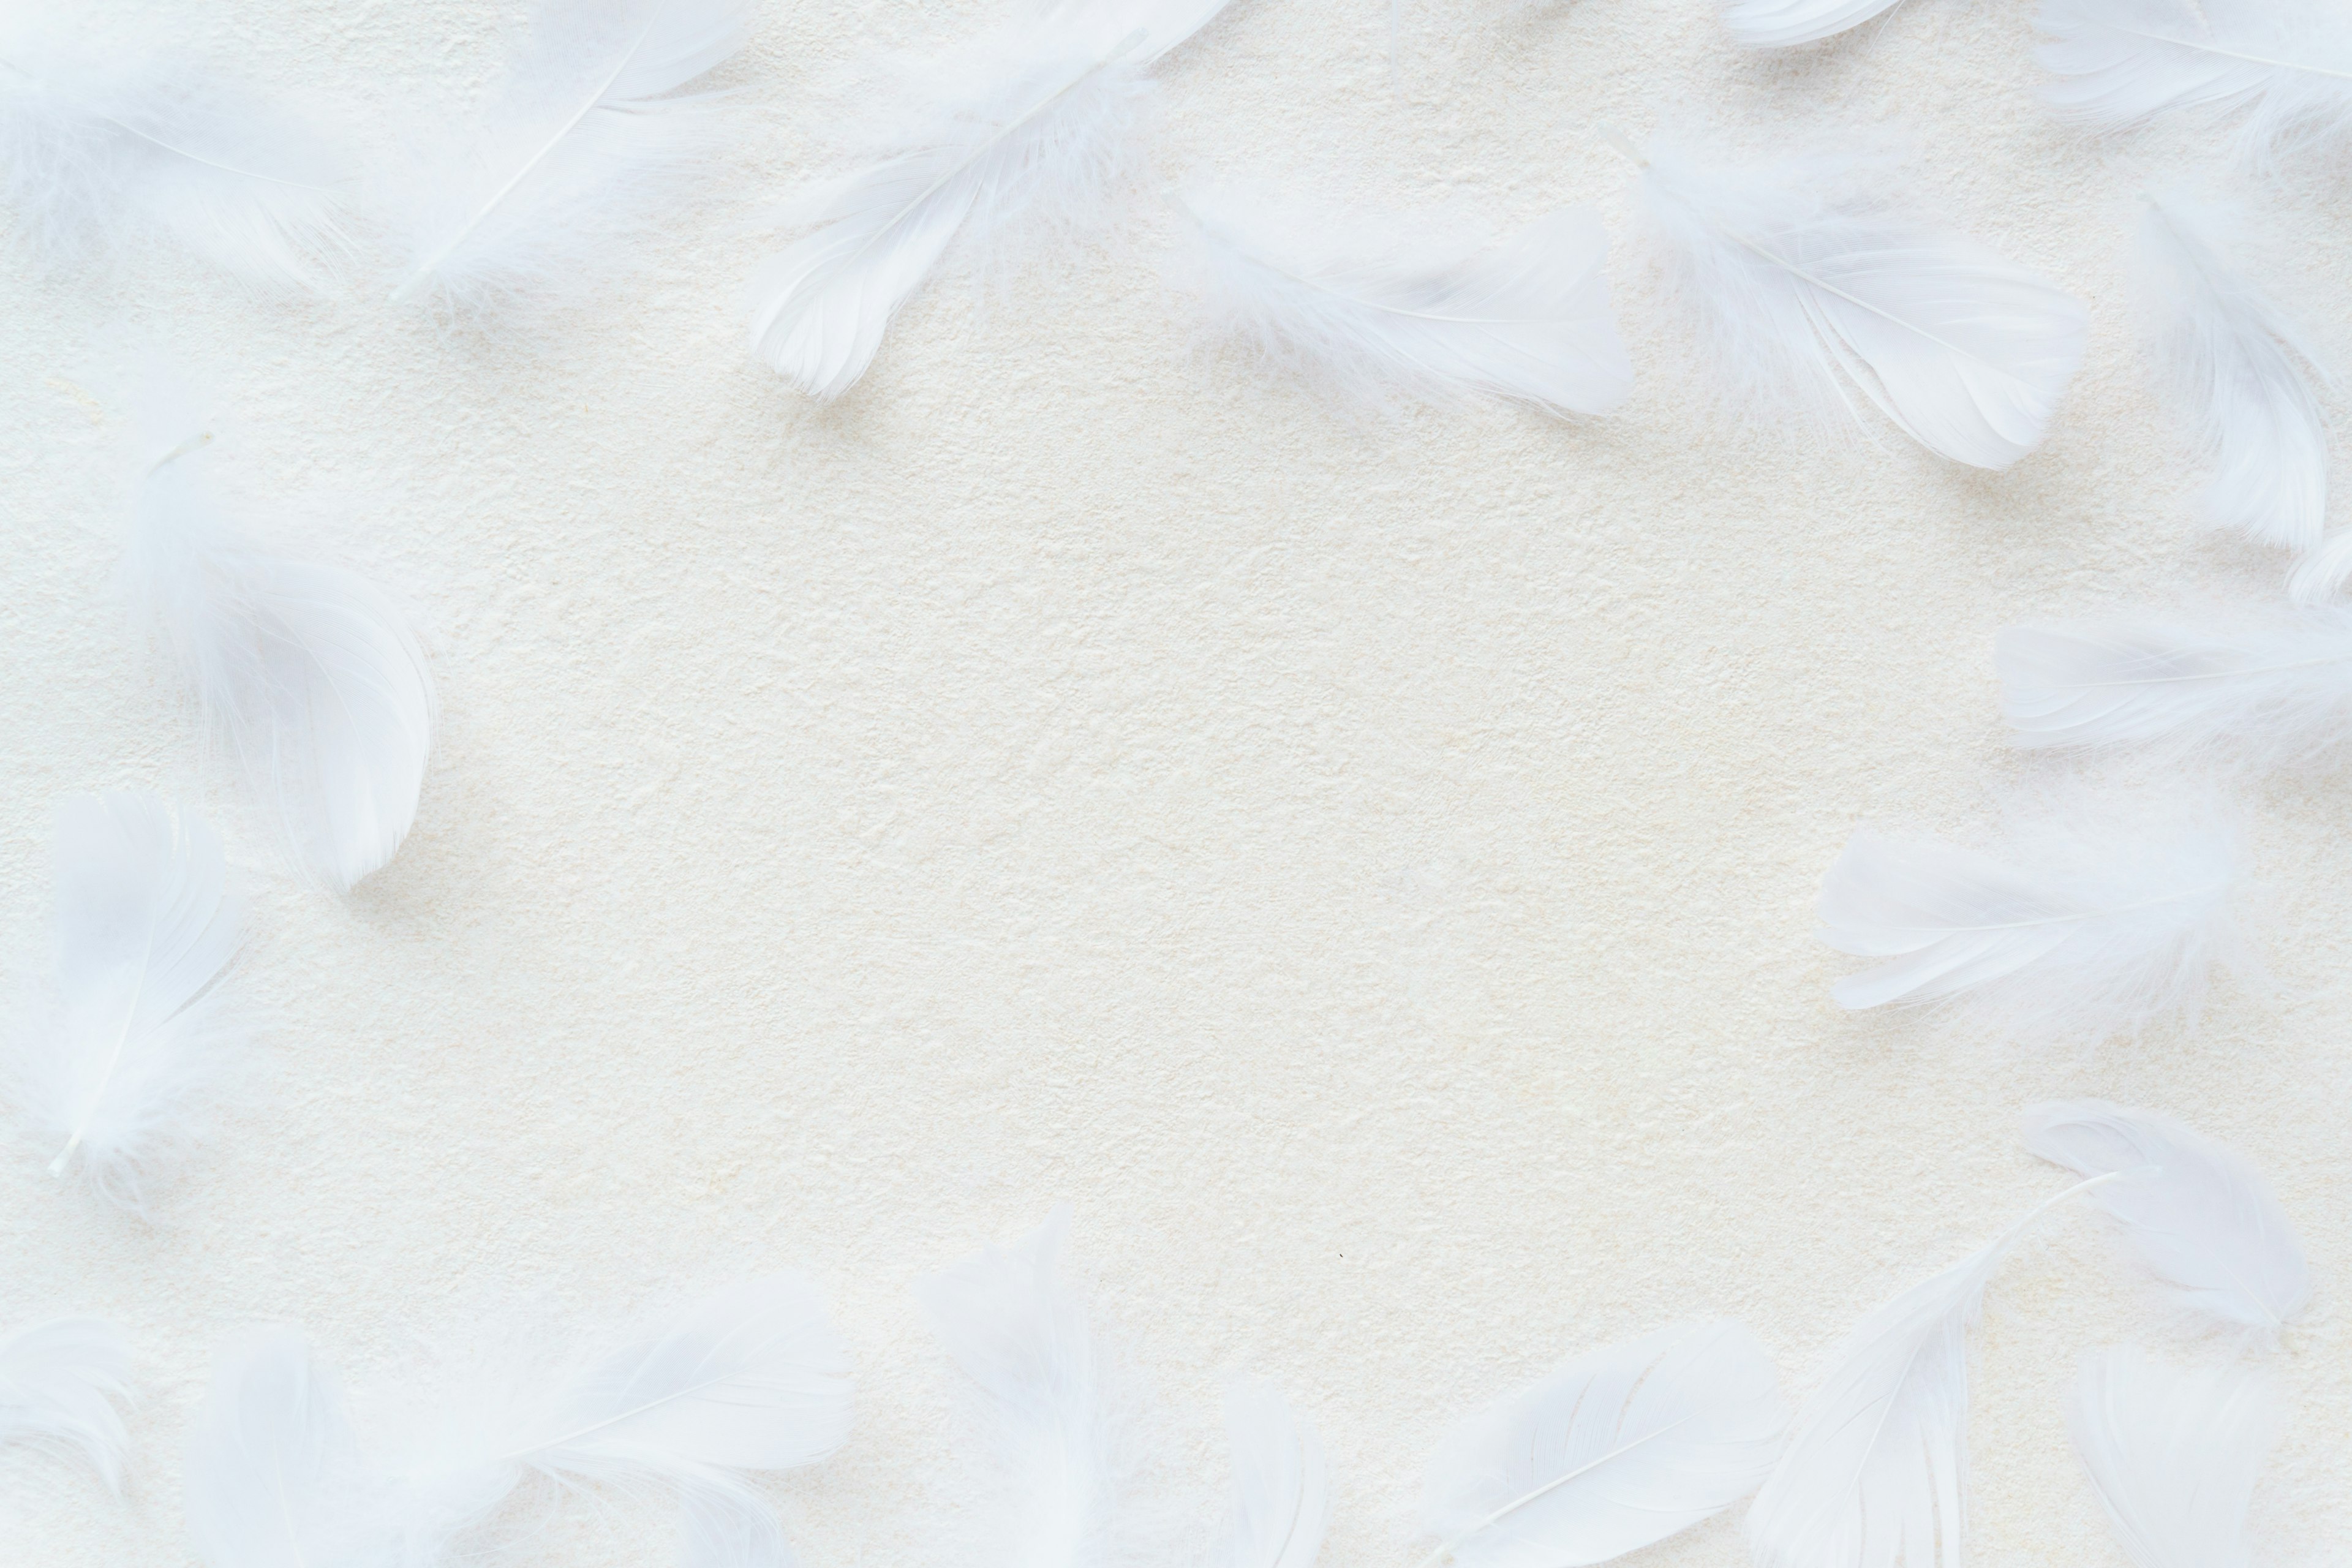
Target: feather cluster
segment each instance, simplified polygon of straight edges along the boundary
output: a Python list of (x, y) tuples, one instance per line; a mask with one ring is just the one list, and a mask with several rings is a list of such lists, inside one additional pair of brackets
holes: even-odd
[(2137, 1568), (2249, 1568), (2246, 1520), (2254, 1487), (2282, 1426), (2275, 1395), (2267, 1379), (2242, 1366), (2180, 1373), (2127, 1347), (2085, 1357), (2069, 1415), (2070, 1435), (2118, 1541)]
[(46, 1447), (83, 1459), (111, 1490), (120, 1491), (127, 1436), (121, 1407), (131, 1400), (130, 1353), (118, 1331), (110, 1324), (90, 1319), (66, 1319), (27, 1328), (0, 1341), (0, 1448), (20, 1444)]
[(1277, 1391), (1265, 1383), (1243, 1381), (1229, 1389), (1226, 1419), (1234, 1466), (1234, 1498), (1222, 1542), (1212, 1560), (1217, 1568), (1314, 1568), (1329, 1522), (1330, 1499), (1325, 1455), (1314, 1430), (1296, 1418)]

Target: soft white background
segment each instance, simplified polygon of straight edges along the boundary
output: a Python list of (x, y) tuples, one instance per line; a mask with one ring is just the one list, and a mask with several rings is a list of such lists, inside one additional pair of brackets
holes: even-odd
[[(51, 1184), (29, 1143), (0, 1165), (0, 1325), (75, 1310), (117, 1319), (139, 1345), (145, 1392), (128, 1505), (45, 1460), (0, 1467), (0, 1539), (12, 1563), (181, 1565), (178, 1445), (215, 1344), (255, 1321), (295, 1320), (361, 1384), (520, 1301), (554, 1323), (603, 1321), (693, 1284), (793, 1265), (818, 1279), (856, 1347), (862, 1415), (845, 1452), (774, 1489), (811, 1565), (928, 1563), (960, 1504), (947, 1368), (911, 1307), (909, 1281), (1069, 1202), (1096, 1304), (1156, 1390), (1175, 1562), (1222, 1507), (1221, 1382), (1237, 1369), (1273, 1376), (1327, 1437), (1339, 1496), (1328, 1563), (1408, 1563), (1420, 1459), (1448, 1420), (1579, 1350), (1706, 1313), (1742, 1315), (1780, 1358), (1793, 1395), (1858, 1314), (1990, 1237), (2062, 1179), (2016, 1149), (2014, 1115), (2034, 1099), (2092, 1093), (2180, 1113), (2264, 1164), (2314, 1257), (2316, 1302), (2275, 1363), (2299, 1415), (2257, 1508), (2266, 1563), (2314, 1563), (2352, 1529), (2352, 1280), (2347, 791), (2333, 780), (2265, 786), (2251, 801), (2273, 985), (2139, 1043), (2030, 1056), (1838, 1012), (1808, 909), (1820, 873), (1864, 815), (1963, 830), (2006, 777), (1988, 644), (2004, 623), (2138, 601), (2268, 594), (2276, 563), (2190, 533), (2195, 468), (2146, 384), (2122, 244), (2143, 184), (2229, 189), (2214, 139), (2180, 126), (2100, 144), (2042, 113), (2020, 0), (1923, 0), (1818, 51), (1744, 58), (1699, 0), (1410, 0), (1392, 88), (1384, 0), (1244, 0), (1167, 68), (1161, 166), (1517, 226), (1563, 202), (1596, 203), (1617, 237), (1616, 302), (1642, 380), (1620, 416), (1576, 426), (1507, 410), (1364, 423), (1193, 343), (1155, 263), (1150, 212), (1049, 279), (924, 293), (852, 396), (818, 410), (746, 359), (731, 297), (761, 248), (740, 220), (812, 168), (811, 91), (871, 47), (951, 43), (989, 5), (774, 0), (741, 62), (745, 145), (709, 209), (646, 240), (647, 273), (524, 332), (459, 336), (382, 308), (375, 278), (329, 306), (259, 303), (173, 258), (40, 281), (19, 258), (2, 267), (0, 910), (18, 972), (41, 963), (50, 805), (73, 790), (149, 787), (206, 801), (254, 901), (247, 994), (265, 1022), (259, 1082), (146, 1226)], [(1593, 131), (1685, 125), (1736, 153), (1815, 138), (1901, 152), (1920, 199), (2088, 301), (2090, 355), (2044, 450), (1996, 477), (1914, 449), (1737, 431), (1705, 414), (1632, 238), (1628, 171)], [(125, 630), (110, 583), (123, 512), (123, 366), (153, 347), (203, 377), (221, 422), (216, 470), (263, 537), (361, 563), (420, 606), (446, 710), (417, 826), (398, 860), (343, 904), (286, 879)], [(2080, 1352), (2126, 1335), (2212, 1357), (2084, 1212), (2063, 1213), (1994, 1286), (1974, 1382), (1972, 1527), (1981, 1563), (2119, 1564), (2064, 1439), (2061, 1403)], [(369, 119), (489, 79), (521, 11), (500, 0), (226, 0), (173, 18), (183, 36)], [(2284, 294), (2325, 323), (2352, 286), (2340, 185), (2240, 184)], [(575, 1513), (535, 1561), (595, 1565), (667, 1561), (667, 1519), (621, 1503)], [(1744, 1561), (1734, 1519), (1647, 1553), (1655, 1568)]]

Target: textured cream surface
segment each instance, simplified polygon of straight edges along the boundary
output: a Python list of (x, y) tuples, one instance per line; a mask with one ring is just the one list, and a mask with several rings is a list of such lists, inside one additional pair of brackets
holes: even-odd
[[(1619, 416), (1576, 426), (1507, 410), (1363, 422), (1193, 343), (1157, 267), (1150, 211), (1049, 279), (926, 290), (839, 406), (809, 406), (745, 356), (732, 295), (761, 248), (740, 221), (813, 167), (812, 92), (872, 45), (934, 47), (982, 19), (986, 4), (757, 0), (740, 155), (710, 208), (646, 242), (646, 272), (527, 331), (455, 336), (383, 307), (373, 277), (333, 305), (270, 306), (170, 258), (47, 280), (2, 266), (0, 931), (27, 976), (45, 950), (47, 813), (64, 793), (135, 786), (205, 800), (254, 904), (246, 994), (263, 1020), (259, 1079), (146, 1226), (55, 1185), (28, 1142), (0, 1164), (0, 1327), (70, 1310), (113, 1317), (137, 1342), (144, 1393), (127, 1504), (49, 1461), (0, 1458), (0, 1557), (47, 1568), (183, 1565), (178, 1446), (215, 1344), (256, 1321), (295, 1320), (361, 1385), (520, 1300), (553, 1322), (601, 1322), (695, 1283), (797, 1266), (818, 1280), (856, 1348), (862, 1414), (845, 1452), (773, 1488), (812, 1568), (951, 1561), (934, 1538), (973, 1498), (956, 1464), (950, 1373), (909, 1300), (910, 1281), (1068, 1203), (1097, 1309), (1151, 1384), (1174, 1563), (1223, 1509), (1219, 1389), (1235, 1370), (1270, 1375), (1326, 1436), (1339, 1498), (1327, 1564), (1409, 1563), (1421, 1460), (1448, 1421), (1580, 1350), (1705, 1314), (1748, 1320), (1799, 1397), (1856, 1316), (1990, 1237), (2062, 1180), (2016, 1146), (2023, 1104), (2089, 1093), (2179, 1113), (2263, 1164), (2313, 1255), (2316, 1300), (2275, 1364), (2298, 1415), (2256, 1506), (2266, 1563), (2313, 1563), (2352, 1533), (2352, 794), (2336, 779), (2262, 785), (2249, 798), (2271, 988), (2220, 993), (2201, 1028), (2031, 1056), (1838, 1011), (1808, 910), (1820, 874), (1862, 817), (1965, 830), (2021, 764), (2001, 747), (1988, 646), (2003, 624), (2127, 603), (2272, 593), (2276, 562), (2189, 531), (2197, 468), (2147, 387), (2122, 245), (2143, 184), (2244, 189), (2286, 296), (2321, 322), (2352, 290), (2342, 186), (2232, 184), (2218, 141), (2182, 128), (2097, 143), (2044, 115), (2021, 0), (1916, 0), (1859, 34), (1792, 58), (1742, 58), (1700, 0), (1408, 0), (1393, 88), (1384, 0), (1244, 0), (1169, 65), (1155, 153), (1171, 178), (1252, 175), (1332, 200), (1464, 213), (1502, 233), (1564, 202), (1598, 204), (1640, 386)], [(2088, 301), (2090, 353), (2046, 447), (2002, 476), (1959, 470), (1889, 435), (1876, 447), (1732, 429), (1705, 413), (1634, 247), (1628, 169), (1593, 132), (1685, 125), (1734, 153), (1811, 137), (1904, 153), (1919, 199)], [(125, 629), (110, 583), (124, 512), (122, 367), (152, 346), (200, 375), (221, 418), (216, 470), (263, 537), (362, 564), (420, 607), (446, 710), (417, 826), (398, 859), (344, 904), (290, 882)], [(1993, 1286), (1973, 1382), (1971, 1522), (1978, 1562), (2089, 1568), (2122, 1563), (2065, 1441), (2061, 1401), (2084, 1349), (2137, 1336), (2180, 1358), (2217, 1358), (2083, 1210), (2056, 1215)], [(224, 0), (184, 22), (262, 81), (302, 85), (369, 117), (488, 79), (521, 11), (499, 0)], [(595, 1567), (671, 1560), (660, 1510), (581, 1507), (525, 1561)], [(1657, 1568), (1744, 1562), (1731, 1518), (1643, 1554)]]

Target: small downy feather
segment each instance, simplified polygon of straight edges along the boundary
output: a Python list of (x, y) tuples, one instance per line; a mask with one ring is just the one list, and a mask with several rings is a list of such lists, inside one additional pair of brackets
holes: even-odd
[(333, 140), (196, 63), (147, 57), (110, 45), (53, 37), (0, 24), (0, 194), (21, 231), (52, 261), (65, 261), (151, 238), (178, 245), (253, 284), (316, 293), (327, 291), (352, 245), (340, 226), (344, 174)]
[(1330, 1500), (1325, 1453), (1313, 1429), (1297, 1419), (1271, 1384), (1243, 1379), (1228, 1389), (1225, 1412), (1234, 1467), (1234, 1498), (1223, 1542), (1211, 1560), (1221, 1568), (1314, 1568), (1328, 1528)]
[(2125, 1237), (2158, 1276), (2176, 1289), (2184, 1306), (2274, 1342), (2279, 1331), (2308, 1301), (2310, 1288), (2306, 1259), (2264, 1178), (2243, 1157), (2167, 1117), (2095, 1100), (2039, 1104), (2024, 1116), (2023, 1141), (2032, 1153), (2085, 1176), (2153, 1168), (2155, 1174), (2104, 1187), (2093, 1200), (2123, 1226)]
[(1866, 1317), (1832, 1357), (1821, 1384), (1798, 1410), (1788, 1447), (1757, 1497), (1746, 1521), (1756, 1568), (1948, 1568), (1964, 1561), (1968, 1333), (1979, 1314), (1985, 1289), (2005, 1257), (2044, 1213), (2073, 1196), (2121, 1178), (2106, 1177), (2078, 1184), (2044, 1201), (1990, 1246), (1899, 1296)]
[(1837, 982), (1832, 995), (1848, 1009), (1933, 1004), (1954, 1008), (1995, 1033), (2023, 1042), (2094, 1041), (2137, 1031), (2159, 1018), (2196, 1012), (2215, 968), (2235, 969), (2244, 963), (2234, 908), (2241, 880), (2235, 837), (2219, 803), (2200, 795), (2195, 800), (2079, 798), (2012, 820), (1997, 856), (1925, 838), (1895, 838), (1859, 829), (1825, 877), (1816, 906), (1822, 940), (1842, 952), (1887, 961)]
[(2089, 125), (2123, 128), (2176, 110), (2242, 116), (2242, 148), (2259, 163), (2315, 145), (2341, 145), (2352, 130), (2352, 27), (2337, 7), (2284, 0), (2045, 0), (2036, 24), (2046, 38), (2035, 49), (2040, 63), (2058, 79), (2045, 88), (2045, 99), (2062, 114)]
[(528, 48), (512, 67), (498, 100), (484, 110), (465, 151), (420, 153), (400, 173), (397, 200), (406, 210), (410, 268), (392, 300), (436, 297), (464, 315), (578, 294), (590, 287), (600, 271), (625, 262), (629, 247), (649, 234), (728, 145), (730, 132), (716, 94), (678, 92), (739, 52), (745, 41), (741, 0), (600, 0), (583, 5), (547, 0)]
[(1893, 9), (1899, 0), (1725, 0), (1723, 21), (1735, 42), (1748, 48), (1782, 48), (1815, 42), (1848, 31)]
[(1790, 1417), (1771, 1360), (1742, 1324), (1724, 1321), (1657, 1333), (1572, 1360), (1537, 1384), (1459, 1423), (1441, 1442), (1429, 1465), (1424, 1493), (1423, 1529), (1444, 1542), (1427, 1561), (1480, 1568), (1581, 1568), (1633, 1552), (1712, 1517), (1754, 1491), (1773, 1469)]
[(130, 1352), (119, 1331), (110, 1323), (89, 1319), (66, 1319), (28, 1328), (0, 1341), (0, 1447), (21, 1444), (43, 1447), (84, 1459), (111, 1490), (120, 1491), (127, 1436), (121, 1407), (131, 1401)]
[(2186, 207), (2150, 199), (2142, 229), (2142, 247), (2167, 323), (2158, 342), (2158, 363), (2176, 403), (2189, 412), (2204, 451), (2217, 468), (2202, 498), (2210, 521), (2303, 555), (2319, 547), (2326, 519), (2328, 452), (2326, 422), (2311, 383), (2318, 363), (2299, 329), (2245, 278), (2227, 268), (2208, 229)]
[(353, 1442), (339, 1392), (312, 1358), (303, 1335), (289, 1327), (265, 1329), (226, 1347), (216, 1360), (212, 1387), (190, 1430), (185, 1455), (186, 1515), (191, 1536), (206, 1568), (310, 1568), (331, 1561), (351, 1516), (339, 1510), (353, 1480)]
[(1151, 89), (1150, 68), (1221, 11), (1228, 0), (1061, 0), (1003, 30), (901, 71), (869, 95), (879, 118), (858, 135), (864, 166), (803, 194), (779, 216), (780, 226), (809, 231), (759, 268), (749, 293), (754, 354), (809, 396), (829, 401), (848, 391), (870, 365), (896, 313), (932, 274), (959, 234), (981, 258), (1000, 261), (1019, 230), (1065, 237), (1098, 228), (1110, 204), (1141, 182), (1135, 132)]
[(2069, 1415), (2072, 1440), (2108, 1516), (2113, 1532), (2137, 1568), (2250, 1568), (2245, 1521), (2256, 1482), (2283, 1425), (2275, 1394), (2266, 1377), (2242, 1366), (2184, 1372), (2163, 1366), (2136, 1348), (2115, 1348), (2084, 1357)]
[(2003, 689), (2002, 711), (2022, 749), (2151, 746), (2236, 759), (2256, 770), (2292, 766), (2327, 757), (2352, 737), (2352, 610), (2313, 607), (2235, 630), (2207, 630), (2155, 620), (2019, 626), (2004, 629), (1996, 639), (1995, 657)]
[(1609, 311), (1605, 231), (1589, 208), (1568, 208), (1548, 216), (1506, 244), (1481, 252), (1433, 229), (1387, 218), (1345, 229), (1263, 199), (1217, 192), (1192, 196), (1184, 204), (1198, 239), (1203, 310), (1212, 325), (1280, 369), (1308, 374), (1342, 396), (1378, 405), (1399, 393), (1444, 406), (1491, 396), (1521, 400), (1555, 414), (1601, 414), (1620, 405), (1631, 390), (1633, 367)]
[(343, 892), (391, 860), (414, 822), (435, 722), (435, 694), (418, 639), (397, 606), (369, 581), (346, 569), (263, 553), (236, 538), (215, 510), (198, 467), (209, 436), (176, 423), (152, 441), (160, 458), (143, 479), (125, 571), (142, 620), (161, 638), (252, 792), (275, 816), (293, 863), (330, 888)]
[(1819, 416), (1860, 416), (1854, 393), (1929, 450), (1976, 468), (2003, 469), (2039, 446), (2083, 354), (2087, 320), (2081, 304), (2051, 283), (1960, 237), (1934, 234), (1876, 196), (1844, 189), (1853, 166), (1823, 159), (1727, 174), (1702, 169), (1654, 147), (1641, 163), (1644, 200), (1666, 258), (1670, 297), (1696, 321), (1712, 368), (1728, 394), (1748, 409), (1777, 412), (1792, 405)]
[(58, 811), (54, 839), (57, 1008), (45, 1026), (22, 1037), (16, 1060), (16, 1100), (29, 1125), (58, 1152), (49, 1168), (57, 1175), (74, 1170), (95, 1191), (124, 1210), (143, 1212), (150, 1188), (197, 1141), (197, 1112), (242, 1044), (242, 1031), (225, 1000), (224, 984), (240, 946), (240, 906), (227, 891), (221, 845), (200, 818), (149, 795), (113, 794), (68, 799)]

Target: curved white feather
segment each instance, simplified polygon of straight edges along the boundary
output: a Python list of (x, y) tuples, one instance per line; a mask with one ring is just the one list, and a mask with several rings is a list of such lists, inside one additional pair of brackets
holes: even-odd
[(1330, 1500), (1325, 1453), (1313, 1429), (1297, 1419), (1271, 1384), (1241, 1380), (1228, 1390), (1225, 1415), (1234, 1462), (1234, 1500), (1224, 1537), (1213, 1559), (1224, 1568), (1314, 1568), (1328, 1528)]
[(18, 1443), (44, 1446), (83, 1458), (111, 1490), (120, 1491), (127, 1436), (121, 1407), (131, 1400), (130, 1353), (119, 1331), (110, 1323), (89, 1319), (66, 1319), (30, 1327), (0, 1341), (0, 1447)]
[(2160, 1365), (2135, 1348), (2118, 1348), (2084, 1357), (2069, 1416), (2070, 1435), (2120, 1543), (2137, 1568), (2249, 1568), (2245, 1527), (2252, 1494), (2283, 1423), (2269, 1380), (2242, 1366), (2182, 1372)]
[(1423, 1529), (1444, 1541), (1429, 1563), (1454, 1562), (1469, 1568), (1583, 1568), (1647, 1546), (1717, 1514), (1754, 1491), (1772, 1470), (1789, 1419), (1773, 1363), (1744, 1325), (1729, 1321), (1662, 1332), (1573, 1359), (1533, 1385), (1468, 1418), (1450, 1431), (1431, 1458), (1424, 1490)]
[(1822, 194), (1839, 166), (1828, 163), (1731, 174), (1705, 171), (1654, 149), (1644, 163), (1643, 195), (1665, 245), (1673, 297), (1699, 321), (1720, 381), (1747, 405), (1780, 413), (1793, 401), (1818, 413), (1853, 412), (1855, 392), (1915, 439), (1953, 461), (2002, 469), (2038, 446), (2083, 354), (2086, 318), (2080, 304), (2053, 285), (1961, 237), (1931, 234), (1873, 199)]
[(329, 1559), (322, 1549), (343, 1523), (333, 1512), (339, 1491), (350, 1483), (352, 1441), (339, 1394), (317, 1366), (299, 1331), (278, 1326), (226, 1347), (216, 1361), (212, 1387), (190, 1430), (185, 1454), (186, 1512), (191, 1536), (206, 1568), (310, 1568)]
[(195, 1113), (241, 1042), (241, 1032), (223, 1003), (223, 984), (240, 945), (240, 907), (227, 892), (220, 844), (200, 818), (149, 795), (112, 794), (68, 799), (58, 811), (53, 846), (58, 1011), (47, 1026), (25, 1037), (17, 1047), (16, 1100), (24, 1117), (60, 1150), (49, 1167), (54, 1174), (74, 1169), (100, 1194), (126, 1210), (142, 1211), (149, 1187), (196, 1139)]
[(2259, 541), (2305, 554), (2319, 547), (2326, 519), (2328, 456), (2326, 422), (2310, 379), (2318, 363), (2298, 328), (2247, 279), (2226, 267), (2210, 237), (2185, 208), (2150, 200), (2142, 230), (2143, 249), (2164, 285), (2168, 320), (2159, 342), (2159, 362), (2173, 397), (2190, 412), (2202, 447), (2217, 467), (2202, 501), (2214, 525), (2240, 530)]
[(2086, 1176), (2154, 1167), (2155, 1175), (2106, 1186), (2093, 1200), (2122, 1225), (2127, 1240), (2190, 1309), (2271, 1339), (2307, 1303), (2310, 1289), (2307, 1263), (2283, 1211), (2263, 1178), (2243, 1157), (2166, 1117), (2096, 1100), (2039, 1104), (2025, 1112), (2023, 1139), (2031, 1152)]
[(1799, 46), (1835, 36), (1892, 10), (1901, 0), (1727, 0), (1723, 13), (1724, 23), (1736, 42), (1750, 48), (1775, 48)]
[(1555, 413), (1601, 414), (1621, 405), (1632, 388), (1633, 366), (1609, 312), (1605, 232), (1590, 208), (1569, 208), (1548, 216), (1508, 242), (1482, 252), (1388, 216), (1340, 233), (1328, 220), (1289, 214), (1274, 205), (1229, 195), (1199, 195), (1185, 203), (1202, 247), (1204, 309), (1213, 323), (1273, 363), (1314, 374), (1341, 394), (1377, 405), (1395, 391), (1443, 405), (1492, 395), (1519, 399)]

